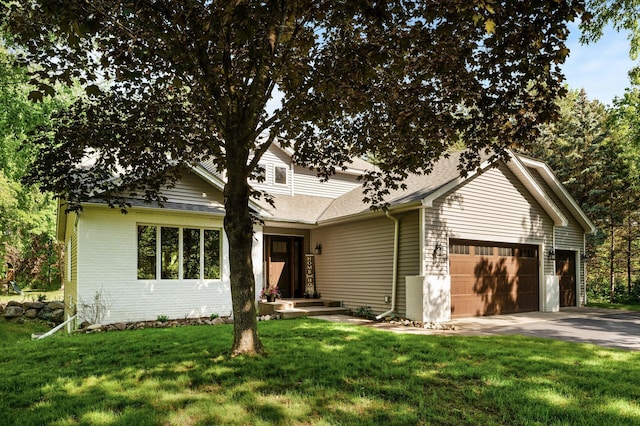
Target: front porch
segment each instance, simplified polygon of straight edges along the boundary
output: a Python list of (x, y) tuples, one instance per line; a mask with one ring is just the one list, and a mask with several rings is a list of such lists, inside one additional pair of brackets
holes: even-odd
[(350, 314), (350, 309), (342, 307), (341, 301), (334, 301), (319, 299), (296, 298), (292, 299), (278, 299), (274, 302), (269, 302), (262, 300), (258, 301), (258, 313), (260, 316), (265, 315), (270, 315), (279, 314), (283, 319), (323, 315), (346, 314)]

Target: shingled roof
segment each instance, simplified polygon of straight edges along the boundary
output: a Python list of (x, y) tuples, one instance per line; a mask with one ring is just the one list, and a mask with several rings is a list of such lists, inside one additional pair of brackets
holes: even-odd
[[(460, 178), (460, 172), (458, 168), (460, 152), (451, 155), (448, 159), (443, 157), (436, 162), (431, 173), (427, 175), (418, 175), (410, 174), (404, 182), (406, 189), (401, 189), (393, 190), (385, 197), (385, 201), (391, 206), (410, 203), (420, 201), (434, 191), (452, 181)], [(318, 217), (318, 221), (323, 221), (363, 213), (370, 210), (370, 205), (363, 202), (364, 195), (360, 186), (339, 197)]]

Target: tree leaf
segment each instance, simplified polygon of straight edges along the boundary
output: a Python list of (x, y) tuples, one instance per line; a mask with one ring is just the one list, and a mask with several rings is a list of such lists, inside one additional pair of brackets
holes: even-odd
[(495, 32), (495, 26), (496, 26), (495, 22), (491, 19), (487, 19), (484, 24), (485, 30), (487, 33), (494, 34)]

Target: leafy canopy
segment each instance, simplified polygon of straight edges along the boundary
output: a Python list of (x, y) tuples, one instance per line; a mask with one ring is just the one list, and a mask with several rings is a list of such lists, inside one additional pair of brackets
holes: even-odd
[[(490, 2), (466, 1), (266, 1), (153, 1), (74, 1), (66, 0), (6, 4), (2, 13), (29, 61), (42, 65), (33, 75), (33, 100), (54, 94), (54, 83), (82, 83), (88, 96), (58, 118), (54, 144), (48, 134), (38, 139), (41, 157), (30, 176), (48, 189), (64, 195), (72, 205), (86, 198), (97, 184), (103, 192), (112, 188), (105, 178), (118, 172), (123, 179), (117, 183), (159, 199), (160, 182), (174, 166), (211, 159), (219, 168), (242, 167), (241, 174), (247, 177), (276, 135), (282, 145), (294, 144), (298, 163), (316, 167), (325, 178), (352, 158), (366, 153), (378, 159), (379, 168), (366, 179), (371, 202), (380, 202), (386, 186), (393, 187), (409, 172), (426, 172), (451, 143), (462, 137), (473, 152), (489, 147), (501, 156), (505, 147), (531, 140), (538, 124), (554, 117), (557, 109), (552, 100), (562, 91), (560, 65), (566, 57), (566, 21), (575, 19), (582, 10), (579, 1)], [(273, 112), (264, 108), (276, 89), (282, 93), (282, 104)], [(253, 159), (246, 167), (231, 162), (231, 157), (250, 153)], [(94, 156), (93, 168), (76, 168), (87, 154)], [(474, 153), (465, 158), (465, 168), (477, 165), (478, 156)], [(268, 129), (271, 137), (260, 140), (257, 136)]]

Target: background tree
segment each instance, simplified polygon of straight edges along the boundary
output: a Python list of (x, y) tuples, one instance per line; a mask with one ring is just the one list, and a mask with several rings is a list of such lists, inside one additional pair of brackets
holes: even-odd
[[(638, 235), (638, 210), (637, 203), (638, 161), (637, 129), (636, 119), (637, 113), (637, 86), (640, 82), (640, 67), (636, 66), (629, 73), (632, 86), (622, 98), (614, 101), (612, 129), (616, 132), (615, 137), (623, 139), (626, 143), (624, 147), (624, 161), (629, 166), (630, 179), (626, 182), (629, 186), (628, 197), (627, 201), (618, 201), (627, 205), (626, 224), (626, 230), (621, 236), (626, 242), (625, 247), (620, 247), (619, 251), (626, 253), (626, 266), (627, 294), (631, 296), (634, 266), (639, 262), (635, 254)], [(603, 34), (604, 28), (610, 25), (617, 31), (627, 33), (629, 41), (629, 56), (636, 61), (640, 52), (640, 9), (637, 2), (633, 0), (587, 0), (587, 7), (593, 14), (593, 19), (583, 21), (580, 26), (583, 33), (581, 40), (585, 44), (599, 40)], [(639, 289), (634, 301), (640, 297)]]
[[(248, 182), (261, 157), (277, 137), (281, 145), (294, 147), (296, 163), (314, 168), (323, 179), (354, 157), (367, 153), (378, 159), (377, 168), (368, 172), (363, 181), (367, 202), (384, 207), (384, 195), (410, 173), (429, 173), (434, 161), (462, 136), (470, 150), (462, 159), (461, 170), (477, 167), (481, 150), (492, 149), (494, 158), (505, 157), (505, 148), (532, 139), (539, 124), (556, 116), (555, 97), (562, 91), (560, 65), (566, 57), (566, 22), (574, 19), (583, 11), (580, 1), (480, 2), (476, 0), (444, 1), (301, 0), (173, 1), (39, 0), (19, 4), (8, 2), (0, 13), (28, 62), (40, 66), (31, 74), (38, 89), (30, 95), (34, 100), (54, 93), (54, 83), (81, 83), (88, 95), (57, 117), (52, 133), (45, 132), (35, 141), (41, 153), (29, 177), (66, 199), (69, 209), (77, 209), (91, 191), (98, 189), (111, 204), (127, 208), (127, 199), (110, 196), (116, 189), (144, 193), (149, 202), (162, 202), (161, 183), (175, 183), (179, 166), (210, 159), (225, 176), (225, 230), (229, 241), (231, 289), (234, 319), (234, 354), (263, 352), (256, 330), (254, 278), (251, 265), (252, 219), (247, 203), (255, 193)], [(282, 95), (282, 103), (273, 111), (265, 109), (277, 89)], [(91, 168), (75, 167), (90, 153), (96, 160)], [(120, 189), (105, 179), (119, 172)]]
[[(582, 31), (581, 41), (586, 44), (597, 41), (602, 37), (605, 27), (611, 25), (616, 31), (627, 33), (630, 47), (629, 52), (630, 58), (636, 60), (640, 51), (640, 8), (636, 0), (586, 0), (587, 7), (590, 12), (589, 15), (591, 19), (585, 20), (581, 23), (580, 28)], [(630, 73), (633, 79), (640, 77), (640, 70), (636, 66)]]
[(15, 62), (15, 58), (7, 49), (4, 39), (0, 38), (0, 277), (4, 278), (6, 265), (10, 264), (15, 269), (15, 278), (21, 286), (28, 286), (49, 289), (59, 287), (61, 283), (60, 269), (58, 268), (60, 251), (55, 242), (55, 204), (51, 194), (41, 193), (36, 186), (22, 184), (21, 180), (28, 170), (30, 164), (36, 157), (32, 146), (23, 144), (28, 134), (38, 126), (46, 123), (52, 111), (62, 107), (69, 102), (70, 97), (68, 93), (54, 100), (48, 99), (36, 104), (26, 99), (32, 89), (28, 83), (29, 78), (25, 70)]
[(625, 254), (624, 265), (626, 276), (627, 296), (632, 296), (634, 277), (640, 263), (640, 253), (638, 245), (640, 236), (640, 116), (640, 86), (632, 85), (623, 96), (614, 100), (614, 106), (611, 111), (609, 125), (612, 133), (611, 138), (617, 141), (620, 146), (620, 161), (624, 163), (628, 175), (625, 181), (625, 191), (619, 202), (624, 207), (624, 226), (620, 233), (624, 244), (620, 251)]
[(587, 239), (588, 250), (592, 255), (589, 261), (589, 289), (592, 295), (607, 296), (612, 303), (616, 297), (616, 277), (622, 273), (621, 265), (626, 263), (627, 289), (631, 284), (637, 232), (638, 192), (638, 163), (640, 156), (637, 139), (639, 129), (636, 120), (636, 95), (628, 91), (624, 99), (616, 99), (614, 108), (608, 110), (598, 100), (589, 100), (584, 90), (578, 91), (571, 90), (565, 98), (559, 99), (560, 117), (556, 122), (542, 126), (540, 136), (527, 152), (547, 162), (582, 208), (598, 227), (598, 232)]

